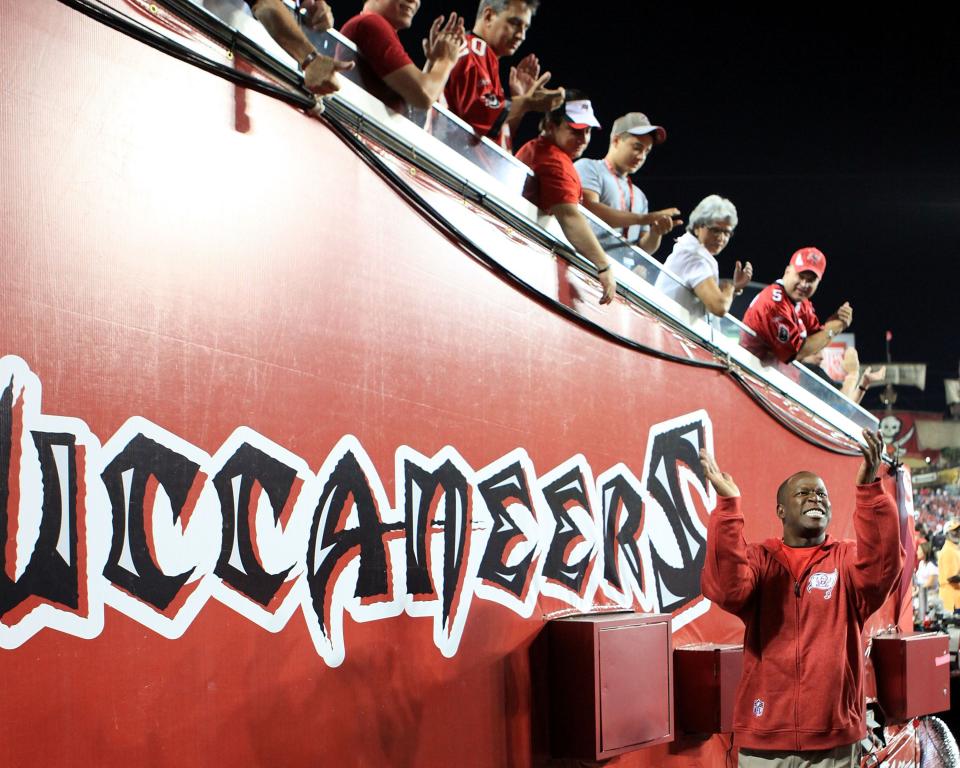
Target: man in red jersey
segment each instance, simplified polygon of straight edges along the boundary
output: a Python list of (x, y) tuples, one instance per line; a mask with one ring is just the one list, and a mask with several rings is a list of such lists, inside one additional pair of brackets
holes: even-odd
[(785, 363), (814, 354), (829, 345), (834, 336), (851, 326), (853, 313), (850, 304), (846, 302), (825, 323), (821, 324), (810, 300), (818, 288), (826, 266), (826, 256), (815, 247), (805, 247), (793, 254), (782, 279), (767, 287), (756, 296), (744, 316), (743, 322), (756, 333), (756, 337), (743, 335), (741, 344), (762, 359), (774, 357)]
[(825, 532), (831, 519), (831, 504), (823, 480), (812, 472), (799, 472), (786, 479), (778, 489), (776, 513), (783, 526), (782, 538), (747, 545), (743, 535), (744, 517), (740, 509), (740, 493), (731, 475), (721, 471), (708, 451), (701, 451), (701, 467), (720, 498), (709, 522), (701, 586), (704, 597), (744, 621), (744, 667), (734, 709), (734, 732), (741, 768), (770, 768), (787, 764), (801, 768), (855, 768), (858, 743), (866, 733), (861, 634), (866, 619), (882, 605), (901, 573), (898, 511), (894, 500), (883, 491), (878, 475), (884, 447), (879, 435), (864, 429), (863, 459), (856, 478), (855, 542), (834, 540)]
[(428, 109), (441, 95), (464, 42), (463, 21), (453, 12), (444, 26), (442, 16), (434, 21), (427, 46), (427, 63), (422, 71), (415, 66), (399, 39), (397, 31), (409, 28), (420, 5), (420, 0), (366, 0), (361, 13), (347, 21), (340, 32), (355, 43), (377, 76), (409, 105), (421, 109)]
[(543, 211), (555, 216), (567, 239), (574, 248), (596, 266), (603, 291), (600, 304), (611, 303), (617, 290), (612, 261), (603, 250), (588, 222), (579, 209), (582, 198), (581, 182), (573, 163), (583, 152), (589, 142), (591, 127), (601, 127), (594, 115), (590, 101), (580, 92), (568, 88), (563, 105), (544, 116), (541, 135), (523, 146), (517, 153), (517, 158), (533, 169), (534, 175), (523, 194)]
[(466, 38), (467, 43), (448, 80), (444, 92), (450, 110), (470, 124), (478, 135), (487, 136), (509, 150), (511, 146), (511, 139), (524, 115), (531, 111), (543, 112), (555, 109), (563, 102), (563, 89), (545, 89), (550, 73), (541, 74), (538, 60), (532, 53), (510, 70), (511, 99), (506, 99), (499, 73), (499, 58), (514, 54), (525, 38), (540, 0), (481, 0), (473, 30)]
[[(281, 0), (247, 0), (253, 13), (273, 39), (291, 56), (297, 61), (303, 73), (305, 88), (319, 96), (328, 95), (340, 89), (338, 73), (352, 69), (354, 62), (342, 62), (319, 53), (303, 33), (290, 11), (286, 8)], [(333, 17), (331, 9), (324, 0), (301, 0), (300, 7), (306, 14), (306, 23), (313, 30), (320, 32), (333, 27)]]

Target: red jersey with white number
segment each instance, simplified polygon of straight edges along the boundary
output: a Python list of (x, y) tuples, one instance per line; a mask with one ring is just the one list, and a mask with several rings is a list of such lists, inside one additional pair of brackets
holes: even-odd
[(794, 303), (787, 295), (781, 280), (767, 287), (756, 296), (744, 316), (743, 323), (756, 332), (756, 337), (744, 337), (740, 343), (761, 359), (771, 354), (786, 364), (794, 359), (808, 336), (819, 331), (822, 327), (811, 302), (807, 299)]
[[(499, 73), (499, 59), (487, 43), (481, 38), (471, 33), (466, 36), (466, 45), (449, 76), (444, 92), (450, 110), (473, 127), (478, 135), (488, 136), (510, 150), (509, 130), (501, 116), (506, 107), (505, 96)], [(490, 132), (499, 122), (502, 126), (495, 136), (490, 136)]]

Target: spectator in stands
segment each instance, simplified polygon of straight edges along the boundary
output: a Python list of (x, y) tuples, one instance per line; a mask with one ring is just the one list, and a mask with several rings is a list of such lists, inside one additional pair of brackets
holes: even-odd
[(653, 126), (643, 113), (633, 112), (620, 117), (613, 123), (608, 151), (603, 159), (580, 159), (575, 164), (583, 186), (584, 207), (612, 228), (620, 230), (623, 238), (652, 255), (660, 246), (662, 236), (683, 222), (673, 219), (681, 213), (675, 208), (649, 212), (647, 197), (630, 179), (644, 164), (653, 146), (666, 140), (666, 130), (660, 126)]
[(611, 302), (616, 292), (616, 283), (611, 260), (601, 247), (585, 216), (580, 211), (578, 205), (583, 197), (580, 179), (572, 162), (581, 155), (589, 142), (591, 129), (600, 125), (594, 115), (591, 103), (583, 93), (567, 88), (562, 106), (545, 115), (541, 124), (541, 135), (523, 146), (517, 153), (517, 157), (534, 171), (534, 176), (523, 193), (542, 210), (555, 216), (564, 234), (574, 248), (596, 266), (603, 291), (601, 304)]
[[(664, 265), (678, 277), (683, 287), (666, 274), (660, 274), (656, 286), (687, 308), (696, 316), (703, 316), (704, 310), (719, 317), (725, 315), (731, 306), (734, 296), (741, 292), (752, 277), (752, 264), (736, 262), (732, 281), (720, 281), (717, 256), (728, 244), (738, 223), (737, 211), (732, 202), (717, 195), (710, 195), (699, 202), (691, 214), (686, 233), (677, 239), (673, 250)], [(694, 292), (695, 298), (684, 288)]]
[(826, 263), (825, 255), (816, 248), (806, 246), (793, 254), (781, 280), (767, 287), (754, 298), (743, 319), (744, 323), (756, 333), (757, 337), (743, 336), (742, 344), (762, 359), (774, 358), (787, 362), (812, 355), (827, 346), (834, 337), (852, 324), (852, 307), (846, 302), (824, 323), (820, 322), (810, 299), (816, 291), (823, 276)]
[(941, 518), (931, 539), (932, 546), (935, 552), (939, 553), (942, 549), (946, 540), (946, 534), (944, 530), (944, 524)]
[(921, 616), (927, 615), (931, 609), (940, 607), (938, 590), (939, 570), (936, 555), (929, 541), (923, 541), (918, 547), (918, 565), (914, 577), (914, 583), (916, 588), (917, 608), (921, 609)]
[(545, 84), (550, 80), (550, 72), (541, 75), (537, 57), (531, 53), (510, 70), (510, 100), (506, 99), (499, 72), (499, 59), (514, 54), (523, 42), (540, 0), (480, 0), (478, 11), (473, 31), (466, 36), (466, 46), (449, 77), (444, 92), (450, 110), (471, 125), (478, 135), (488, 137), (510, 151), (511, 137), (516, 131), (523, 116), (529, 112), (544, 112), (557, 108), (564, 100), (563, 89), (546, 89)]
[(939, 592), (944, 612), (954, 612), (960, 605), (960, 545), (960, 521), (953, 519), (947, 523), (944, 529), (946, 536), (946, 540), (938, 556)]
[[(342, 62), (319, 53), (299, 27), (297, 22), (281, 0), (248, 0), (254, 15), (274, 40), (291, 56), (297, 61), (303, 73), (305, 87), (311, 92), (321, 96), (331, 94), (340, 88), (337, 74), (353, 68), (354, 62)], [(324, 0), (301, 0), (300, 7), (306, 11), (306, 23), (313, 30), (320, 32), (333, 27), (333, 17), (331, 9)]]
[(884, 381), (886, 368), (882, 366), (875, 371), (869, 366), (865, 368), (861, 374), (858, 354), (855, 347), (847, 347), (844, 352), (842, 360), (842, 365), (845, 376), (842, 383), (836, 381), (823, 369), (824, 349), (800, 359), (803, 365), (838, 389), (847, 397), (856, 403), (860, 402), (872, 384)]
[(375, 73), (379, 77), (410, 106), (427, 110), (441, 95), (464, 42), (463, 21), (452, 12), (444, 25), (442, 16), (434, 21), (426, 45), (427, 63), (422, 71), (415, 66), (399, 40), (398, 30), (409, 28), (420, 4), (420, 0), (366, 0), (361, 13), (348, 21), (340, 31), (354, 42)]

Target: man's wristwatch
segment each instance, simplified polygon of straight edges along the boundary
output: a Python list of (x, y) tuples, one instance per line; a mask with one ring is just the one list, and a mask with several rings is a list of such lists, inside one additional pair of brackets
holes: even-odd
[(320, 56), (319, 52), (315, 49), (306, 56), (300, 64), (301, 71), (305, 71), (309, 64), (313, 62), (317, 58)]

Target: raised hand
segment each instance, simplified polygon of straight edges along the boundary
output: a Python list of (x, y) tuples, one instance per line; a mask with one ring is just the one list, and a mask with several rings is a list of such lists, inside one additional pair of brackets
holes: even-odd
[(437, 17), (431, 26), (428, 39), (424, 41), (424, 49), (429, 63), (445, 60), (455, 62), (459, 56), (465, 44), (465, 32), (463, 19), (452, 12), (444, 25), (444, 16)]
[(858, 353), (855, 347), (849, 346), (844, 352), (842, 359), (842, 368), (846, 374), (858, 374), (860, 369), (860, 363)]
[(875, 481), (882, 461), (883, 445), (879, 432), (874, 432), (864, 429), (862, 434), (865, 442), (858, 445), (864, 458), (858, 471), (856, 482), (859, 485), (869, 484)]
[(565, 95), (564, 88), (548, 89), (543, 87), (550, 78), (552, 73), (547, 72), (534, 81), (528, 90), (517, 96), (525, 100), (527, 109), (536, 112), (548, 112), (560, 106), (563, 102)]
[(873, 384), (885, 381), (886, 367), (882, 366), (875, 371), (869, 366), (864, 369), (861, 380), (861, 386), (869, 388)]
[(844, 326), (844, 330), (852, 325), (853, 312), (852, 308), (848, 302), (844, 302), (844, 304), (839, 307), (833, 318), (841, 321)]
[(721, 471), (712, 455), (705, 449), (700, 449), (700, 461), (705, 475), (720, 496), (727, 497), (740, 497), (740, 492), (731, 475)]
[(517, 97), (528, 94), (533, 88), (535, 83), (540, 77), (540, 66), (537, 57), (531, 53), (526, 56), (515, 66), (510, 67), (509, 78), (510, 96)]
[(741, 261), (736, 261), (733, 279), (733, 283), (735, 290), (740, 291), (752, 280), (753, 269), (751, 264), (748, 260), (745, 265), (741, 265)]

